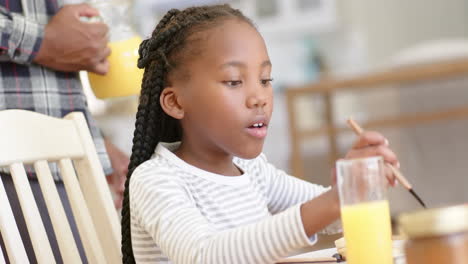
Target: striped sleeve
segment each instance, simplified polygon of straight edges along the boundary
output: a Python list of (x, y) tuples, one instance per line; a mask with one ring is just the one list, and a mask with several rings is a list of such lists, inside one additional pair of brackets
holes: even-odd
[(330, 187), (326, 187), (308, 182), (289, 175), (268, 162), (265, 155), (261, 154), (257, 159), (260, 172), (266, 179), (268, 206), (271, 213), (275, 214), (283, 211), (292, 206), (303, 203), (316, 197), (330, 189)]
[(3, 7), (0, 7), (0, 61), (12, 61), (21, 64), (27, 64), (31, 62), (39, 50), (44, 32), (44, 25), (41, 25), (33, 21), (27, 19), (23, 16), (16, 13), (10, 12)]
[[(326, 187), (308, 182), (292, 176), (277, 168), (268, 162), (265, 155), (261, 154), (257, 159), (259, 159), (259, 169), (266, 178), (267, 188), (268, 206), (271, 213), (274, 214), (281, 212), (291, 207), (308, 201), (331, 189), (331, 187)], [(342, 227), (339, 219), (328, 226), (319, 233), (334, 234), (342, 232)]]
[(175, 178), (168, 169), (164, 173), (160, 169), (155, 177), (155, 171), (136, 170), (131, 180), (130, 187), (131, 215), (146, 230), (151, 234), (153, 240), (173, 263), (271, 263), (290, 254), (295, 250), (314, 244), (306, 235), (301, 218), (299, 205), (288, 209), (276, 215), (254, 223), (227, 230), (218, 231), (206, 220), (190, 198), (185, 188)]

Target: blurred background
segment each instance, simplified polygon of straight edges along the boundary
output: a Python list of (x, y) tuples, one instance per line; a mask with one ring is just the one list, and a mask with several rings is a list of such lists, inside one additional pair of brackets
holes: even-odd
[[(309, 181), (326, 185), (330, 185), (330, 170), (335, 159), (341, 157), (351, 145), (356, 136), (346, 127), (346, 119), (351, 116), (366, 128), (380, 131), (389, 139), (391, 146), (399, 156), (402, 171), (429, 207), (468, 202), (468, 0), (462, 0), (345, 0), (174, 0), (132, 0), (129, 15), (132, 19), (134, 28), (145, 39), (168, 9), (204, 4), (228, 3), (240, 9), (256, 23), (266, 42), (273, 65), (275, 108), (264, 150), (270, 161), (283, 170)], [(137, 96), (108, 99), (97, 99), (88, 87), (89, 104), (104, 133), (129, 155), (137, 102)], [(395, 214), (420, 208), (417, 203), (401, 186), (390, 190), (391, 210)], [(86, 82), (86, 73), (81, 76)]]

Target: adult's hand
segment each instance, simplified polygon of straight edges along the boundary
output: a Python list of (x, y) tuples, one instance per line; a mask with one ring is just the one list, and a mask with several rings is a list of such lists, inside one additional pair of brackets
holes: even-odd
[(34, 60), (34, 62), (53, 69), (61, 71), (77, 71), (84, 70), (100, 74), (106, 74), (109, 68), (109, 64), (106, 58), (110, 55), (110, 50), (107, 46), (108, 38), (108, 27), (103, 23), (99, 22), (93, 23), (82, 22), (79, 17), (92, 17), (100, 15), (97, 10), (86, 4), (78, 4), (76, 5), (66, 5), (60, 9), (58, 13), (52, 18), (46, 26), (43, 40), (40, 48)]

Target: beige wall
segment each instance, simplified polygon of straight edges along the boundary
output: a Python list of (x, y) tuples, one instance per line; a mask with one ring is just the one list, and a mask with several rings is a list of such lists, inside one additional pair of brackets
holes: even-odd
[(400, 50), (424, 41), (446, 38), (458, 38), (463, 37), (468, 38), (468, 1), (464, 0), (343, 0), (338, 1), (341, 24), (345, 28), (352, 29), (361, 32), (365, 40), (368, 51), (367, 57), (370, 65), (378, 66)]

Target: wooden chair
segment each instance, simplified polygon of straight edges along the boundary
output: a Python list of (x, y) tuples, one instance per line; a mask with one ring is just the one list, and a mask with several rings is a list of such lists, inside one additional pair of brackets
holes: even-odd
[[(112, 198), (88, 128), (83, 114), (78, 112), (71, 113), (61, 119), (23, 110), (5, 110), (0, 112), (0, 167), (9, 169), (20, 203), (27, 227), (38, 263), (55, 263), (54, 257), (36, 204), (25, 171), (24, 164), (33, 164), (36, 172), (41, 190), (44, 197), (62, 258), (65, 263), (76, 263), (81, 261), (69, 224), (47, 162), (57, 162), (88, 261), (92, 263), (121, 263), (120, 246), (120, 228), (118, 216), (113, 204)], [(2, 183), (0, 178), (0, 231), (5, 243), (7, 255), (12, 263), (28, 263), (28, 259)]]

